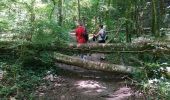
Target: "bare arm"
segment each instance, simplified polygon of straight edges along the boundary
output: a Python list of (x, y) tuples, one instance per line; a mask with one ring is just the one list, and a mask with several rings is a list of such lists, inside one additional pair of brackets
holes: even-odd
[(96, 34), (94, 34), (95, 37), (99, 36), (100, 33), (99, 32)]

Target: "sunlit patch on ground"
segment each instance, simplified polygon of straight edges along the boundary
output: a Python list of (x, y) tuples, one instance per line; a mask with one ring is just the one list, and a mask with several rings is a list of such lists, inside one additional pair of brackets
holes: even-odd
[(75, 85), (77, 88), (78, 89), (83, 89), (84, 90), (83, 93), (88, 94), (95, 95), (96, 93), (100, 93), (106, 91), (107, 88), (98, 82), (96, 81), (88, 80), (85, 80), (81, 81), (77, 81), (75, 84)]

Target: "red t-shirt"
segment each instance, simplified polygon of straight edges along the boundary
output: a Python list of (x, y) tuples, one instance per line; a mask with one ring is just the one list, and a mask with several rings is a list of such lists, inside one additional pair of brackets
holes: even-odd
[(85, 31), (85, 28), (82, 26), (78, 26), (75, 31), (76, 33), (76, 38), (78, 43), (86, 43), (86, 41), (83, 35)]

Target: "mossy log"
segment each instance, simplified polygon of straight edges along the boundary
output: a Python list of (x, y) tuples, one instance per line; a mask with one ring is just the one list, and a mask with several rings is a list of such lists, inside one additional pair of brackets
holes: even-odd
[(138, 70), (137, 69), (133, 67), (129, 66), (118, 65), (114, 64), (105, 63), (97, 62), (86, 60), (81, 59), (79, 58), (73, 57), (66, 55), (64, 55), (60, 53), (54, 53), (54, 58), (57, 62), (66, 64), (80, 67), (91, 70), (96, 70), (109, 72), (122, 73), (129, 74), (134, 72)]
[(122, 43), (106, 44), (90, 43), (84, 44), (79, 47), (78, 48), (76, 44), (64, 44), (54, 43), (47, 45), (41, 44), (37, 44), (29, 42), (20, 43), (14, 42), (6, 42), (8, 43), (3, 42), (1, 43), (0, 44), (0, 48), (1, 50), (10, 48), (11, 51), (12, 47), (14, 49), (18, 49), (24, 47), (24, 48), (33, 49), (40, 51), (44, 50), (55, 51), (59, 51), (63, 52), (63, 51), (67, 52), (80, 53), (106, 53), (104, 54), (111, 53), (148, 53), (146, 52), (154, 54), (159, 55), (163, 53), (164, 54), (170, 54), (170, 44), (164, 43)]
[[(107, 54), (112, 53), (149, 53), (158, 55), (163, 53), (166, 54), (170, 54), (170, 45), (169, 45), (165, 43), (123, 43), (107, 44), (90, 43), (88, 44), (84, 44), (79, 47), (78, 48), (76, 44), (70, 44), (68, 48), (67, 46), (61, 49), (63, 50), (61, 51), (67, 51), (86, 53), (103, 53)], [(59, 51), (61, 48), (58, 48)]]

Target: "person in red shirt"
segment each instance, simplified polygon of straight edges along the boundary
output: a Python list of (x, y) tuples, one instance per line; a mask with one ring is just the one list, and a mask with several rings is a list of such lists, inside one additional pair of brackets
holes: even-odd
[[(84, 35), (86, 31), (86, 29), (81, 22), (77, 23), (79, 24), (75, 30), (76, 35), (75, 33), (77, 42), (77, 47), (80, 47), (82, 44), (87, 43), (87, 40), (86, 40)], [(80, 54), (81, 59), (85, 60), (87, 56), (85, 55), (87, 54)]]
[(77, 43), (78, 43), (78, 47), (82, 44), (87, 43), (87, 42), (84, 36), (85, 30), (85, 28), (81, 22), (79, 22), (79, 24), (75, 30)]

